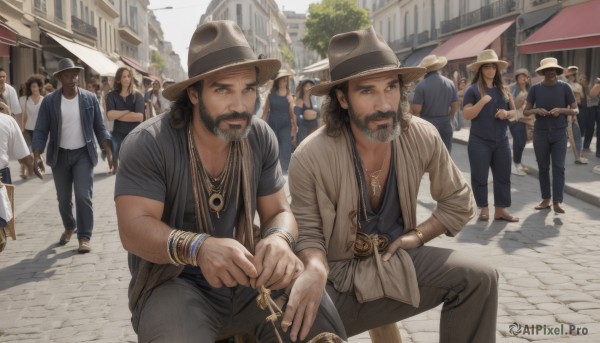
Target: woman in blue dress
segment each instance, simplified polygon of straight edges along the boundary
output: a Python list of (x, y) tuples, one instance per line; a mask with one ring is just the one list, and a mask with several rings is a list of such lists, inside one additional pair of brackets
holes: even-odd
[(279, 159), (283, 172), (287, 173), (292, 151), (292, 140), (295, 139), (297, 130), (296, 119), (294, 112), (294, 100), (290, 88), (290, 78), (294, 73), (288, 70), (280, 70), (273, 82), (273, 85), (265, 103), (263, 110), (262, 119), (266, 121), (274, 132), (277, 138), (279, 147)]
[(500, 72), (507, 66), (507, 62), (499, 60), (495, 52), (491, 49), (483, 51), (479, 54), (475, 63), (468, 65), (468, 69), (476, 74), (465, 93), (463, 101), (463, 113), (464, 119), (472, 121), (468, 144), (468, 152), (471, 169), (471, 182), (474, 195), (477, 205), (480, 209), (479, 220), (489, 221), (488, 196), (488, 174), (491, 166), (493, 180), (494, 202), (494, 219), (512, 222), (516, 222), (520, 219), (509, 214), (507, 208), (511, 206), (511, 152), (508, 136), (508, 122), (515, 114), (514, 102), (508, 88), (504, 84)]

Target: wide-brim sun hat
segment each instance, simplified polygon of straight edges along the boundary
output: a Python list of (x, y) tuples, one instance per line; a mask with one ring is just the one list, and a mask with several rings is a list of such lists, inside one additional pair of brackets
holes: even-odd
[(186, 89), (197, 82), (217, 73), (234, 68), (253, 67), (257, 69), (257, 85), (262, 85), (274, 78), (281, 66), (281, 62), (276, 59), (258, 59), (248, 43), (242, 31), (237, 24), (231, 21), (214, 21), (197, 26), (190, 42), (188, 56), (188, 79), (169, 86), (163, 93), (164, 97), (173, 101), (177, 100)]
[(485, 64), (496, 64), (499, 71), (504, 69), (508, 66), (508, 62), (499, 59), (496, 53), (493, 49), (487, 49), (482, 51), (478, 54), (476, 62), (468, 65), (467, 68), (470, 71), (474, 72), (478, 72), (481, 66)]
[(427, 69), (427, 73), (441, 69), (447, 64), (447, 58), (443, 56), (437, 56), (433, 54), (425, 57), (423, 59), (420, 63), (419, 66)]
[(576, 75), (579, 70), (580, 69), (576, 66), (568, 66), (566, 69), (565, 76), (567, 76)]
[(536, 71), (539, 75), (543, 75), (543, 70), (547, 69), (552, 68), (556, 69), (556, 75), (560, 75), (564, 72), (564, 68), (558, 64), (558, 62), (556, 58), (548, 57), (549, 58), (545, 58), (540, 61), (540, 67), (537, 68)]
[(58, 70), (52, 74), (55, 77), (60, 73), (67, 70), (76, 70), (80, 71), (84, 69), (83, 67), (79, 66), (78, 66), (69, 58), (62, 58), (58, 63)]
[(326, 95), (335, 86), (353, 79), (373, 75), (394, 72), (402, 76), (403, 83), (407, 84), (425, 74), (426, 69), (421, 67), (402, 67), (396, 55), (381, 36), (371, 27), (367, 29), (338, 34), (332, 37), (329, 43), (328, 50), (329, 67), (331, 80), (322, 82), (310, 89), (311, 94), (319, 96)]
[(279, 70), (273, 79), (274, 80), (276, 80), (283, 77), (290, 76), (294, 76), (295, 74), (294, 70), (287, 69), (283, 69), (283, 68)]

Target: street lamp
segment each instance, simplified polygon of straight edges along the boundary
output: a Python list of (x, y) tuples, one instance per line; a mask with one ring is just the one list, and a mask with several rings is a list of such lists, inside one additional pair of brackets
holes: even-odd
[(174, 8), (171, 6), (165, 6), (167, 7), (163, 7), (154, 9), (148, 9), (148, 11), (152, 11), (165, 10), (169, 10)]

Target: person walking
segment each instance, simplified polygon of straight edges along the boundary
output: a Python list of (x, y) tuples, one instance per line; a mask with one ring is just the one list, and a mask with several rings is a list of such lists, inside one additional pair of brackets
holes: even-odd
[(18, 95), (14, 87), (7, 83), (7, 75), (6, 71), (2, 68), (0, 68), (0, 95), (2, 95), (5, 104), (8, 106), (9, 114), (17, 119), (18, 124), (21, 125), (21, 118), (22, 108), (21, 108)]
[(163, 90), (161, 86), (160, 80), (154, 79), (151, 85), (151, 89), (145, 93), (144, 98), (146, 105), (146, 119), (149, 119), (157, 115), (168, 112), (170, 109), (171, 104), (163, 95)]
[(472, 121), (468, 143), (468, 152), (471, 171), (471, 184), (477, 205), (480, 209), (479, 220), (484, 221), (489, 220), (488, 197), (488, 175), (491, 167), (493, 179), (494, 207), (494, 219), (512, 222), (518, 222), (519, 218), (511, 215), (506, 209), (511, 206), (511, 152), (508, 136), (508, 122), (515, 114), (515, 105), (509, 90), (503, 83), (501, 72), (507, 66), (507, 62), (499, 60), (494, 50), (488, 49), (479, 53), (475, 62), (467, 66), (468, 70), (475, 73), (470, 85), (465, 93), (463, 112), (465, 119)]
[(296, 117), (298, 128), (298, 132), (296, 142), (296, 146), (300, 144), (304, 139), (318, 128), (319, 124), (319, 110), (310, 93), (310, 88), (314, 86), (315, 82), (310, 79), (305, 79), (299, 82), (297, 89), (297, 93), (294, 110)]
[(509, 89), (515, 104), (515, 115), (509, 119), (509, 128), (513, 140), (512, 151), (513, 163), (511, 167), (511, 174), (521, 176), (527, 175), (525, 167), (521, 164), (524, 149), (527, 142), (527, 126), (532, 124), (532, 117), (527, 117), (523, 115), (523, 110), (525, 106), (528, 91), (530, 87), (530, 74), (528, 70), (524, 68), (520, 68), (515, 71), (515, 82), (509, 86)]
[[(53, 75), (61, 82), (61, 87), (43, 98), (39, 111), (33, 135), (32, 144), (35, 166), (45, 172), (44, 162), (41, 158), (48, 142), (46, 162), (52, 169), (53, 177), (57, 193), (58, 205), (64, 228), (59, 240), (60, 245), (67, 245), (76, 229), (79, 243), (78, 253), (86, 253), (92, 251), (90, 242), (94, 224), (94, 217), (92, 201), (93, 181), (93, 170), (98, 161), (98, 156), (95, 136), (106, 152), (110, 171), (116, 171), (117, 162), (113, 160), (109, 133), (104, 126), (98, 100), (94, 94), (78, 87), (79, 73), (83, 68), (74, 64), (70, 58), (64, 58), (59, 61), (57, 70)], [(76, 216), (73, 215), (73, 190), (75, 197)]]
[(582, 105), (582, 101), (585, 101), (586, 94), (584, 92), (583, 86), (578, 82), (577, 75), (579, 68), (576, 66), (569, 66), (564, 75), (573, 92), (578, 108), (578, 113), (574, 116), (567, 117), (568, 122), (567, 127), (567, 134), (574, 156), (575, 164), (588, 164), (588, 160), (583, 155), (583, 142), (582, 138), (585, 132), (585, 122), (587, 107)]
[[(213, 342), (217, 339), (246, 331), (265, 343), (277, 342), (279, 336), (284, 342), (309, 339), (324, 331), (338, 334), (346, 338), (344, 328), (330, 299), (325, 296), (315, 311), (320, 313), (313, 326), (302, 335), (290, 337), (286, 332), (293, 322), (282, 321), (270, 300), (272, 296), (281, 306), (285, 303), (293, 281), (303, 269), (302, 262), (294, 255), (297, 227), (284, 191), (285, 180), (279, 166), (276, 136), (266, 122), (253, 115), (257, 88), (273, 78), (282, 64), (276, 59), (258, 59), (237, 24), (230, 21), (214, 21), (198, 26), (192, 36), (188, 61), (189, 78), (166, 88), (163, 95), (174, 102), (170, 113), (147, 120), (128, 135), (123, 143), (121, 169), (116, 177), (115, 198), (120, 237), (129, 257), (132, 278), (129, 290), (129, 306), (132, 313), (132, 324), (140, 342)], [(260, 217), (260, 227), (253, 224), (255, 213)]]
[(267, 122), (271, 128), (276, 133), (279, 149), (279, 159), (283, 172), (287, 174), (292, 148), (292, 141), (295, 141), (298, 129), (297, 128), (296, 117), (294, 113), (294, 99), (291, 92), (290, 85), (290, 78), (294, 73), (289, 70), (281, 69), (274, 78), (272, 87), (263, 108), (262, 119)]
[(127, 67), (121, 67), (116, 71), (113, 89), (108, 94), (106, 98), (106, 109), (108, 119), (113, 121), (112, 141), (113, 143), (113, 160), (119, 161), (119, 155), (120, 147), (125, 136), (144, 120), (145, 104), (143, 95), (136, 89), (133, 80), (133, 73), (131, 69)]
[[(563, 74), (564, 68), (559, 65), (557, 58), (545, 58), (540, 61), (540, 65), (535, 72), (545, 77), (542, 81), (532, 86), (528, 94), (524, 115), (535, 115), (536, 119), (534, 129), (534, 149), (539, 171), (539, 178), (542, 200), (534, 209), (538, 210), (549, 209), (551, 206), (556, 213), (566, 213), (562, 205), (563, 201), (565, 182), (565, 161), (567, 145), (567, 127), (568, 117), (574, 117), (578, 112), (577, 103), (571, 87), (565, 82), (558, 79), (558, 75)], [(552, 166), (552, 183), (550, 179), (550, 166)]]
[(443, 56), (427, 55), (418, 66), (426, 68), (427, 72), (423, 80), (417, 84), (411, 107), (412, 114), (420, 117), (432, 123), (437, 128), (448, 151), (451, 151), (453, 131), (452, 122), (453, 121), (459, 105), (456, 88), (453, 82), (446, 77), (441, 75), (439, 71), (447, 64), (447, 59)]
[(586, 126), (587, 128), (585, 136), (584, 144), (584, 148), (589, 150), (593, 136), (595, 130), (596, 134), (596, 147), (595, 156), (600, 158), (600, 108), (599, 104), (600, 100), (600, 76), (594, 79), (589, 91), (588, 96), (588, 113)]

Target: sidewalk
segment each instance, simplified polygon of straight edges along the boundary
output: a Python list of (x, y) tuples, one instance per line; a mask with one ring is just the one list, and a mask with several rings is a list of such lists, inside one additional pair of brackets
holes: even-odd
[[(595, 152), (593, 151), (585, 155), (589, 160), (589, 164), (585, 165), (574, 164), (574, 157), (570, 145), (567, 150), (566, 161), (566, 176), (565, 193), (591, 204), (600, 207), (600, 175), (595, 174), (591, 171), (595, 166), (600, 165), (600, 158), (595, 157)], [(529, 169), (528, 174), (538, 178), (538, 167), (533, 148), (533, 143), (528, 143), (525, 148), (522, 159), (522, 164)], [(459, 131), (454, 131), (453, 142), (457, 144), (461, 144), (466, 145), (469, 137), (469, 128), (464, 128)], [(591, 147), (595, 147), (595, 136), (592, 141)], [(521, 176), (511, 175), (512, 180)]]

